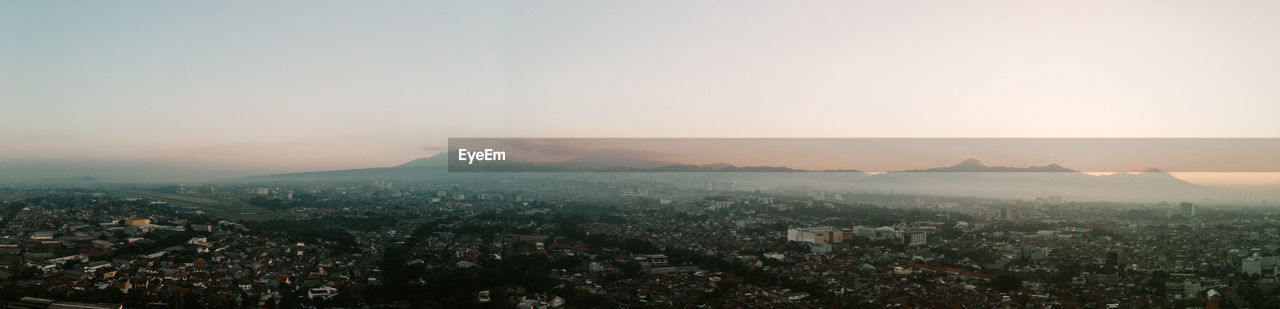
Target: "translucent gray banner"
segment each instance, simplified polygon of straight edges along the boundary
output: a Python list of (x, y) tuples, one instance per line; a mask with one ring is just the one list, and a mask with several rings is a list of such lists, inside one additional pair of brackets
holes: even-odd
[(1280, 172), (1280, 138), (450, 138), (447, 156), (449, 172), (834, 172), (853, 171), (872, 172), (1135, 172), (1157, 170), (1171, 172)]

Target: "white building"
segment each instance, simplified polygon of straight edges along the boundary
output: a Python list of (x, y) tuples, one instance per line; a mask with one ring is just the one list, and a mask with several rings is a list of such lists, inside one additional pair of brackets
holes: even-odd
[(912, 232), (910, 235), (909, 246), (922, 246), (927, 244), (927, 233), (923, 232)]
[(732, 204), (732, 201), (726, 200), (710, 200), (708, 210), (716, 210), (729, 208)]
[(1192, 279), (1188, 279), (1183, 282), (1183, 289), (1184, 287), (1183, 296), (1186, 297), (1194, 297), (1198, 295), (1203, 288), (1200, 282)]
[(1249, 275), (1261, 275), (1262, 271), (1261, 264), (1261, 260), (1257, 255), (1243, 259), (1242, 264), (1242, 273)]
[(313, 299), (319, 298), (324, 299), (329, 299), (337, 295), (338, 293), (337, 289), (332, 287), (326, 286), (321, 286), (323, 287), (313, 288), (308, 290), (308, 298)]
[(872, 240), (894, 240), (902, 238), (902, 232), (894, 227), (885, 226), (874, 229), (874, 235)]
[(812, 243), (839, 243), (843, 241), (843, 232), (832, 227), (826, 226), (819, 226), (817, 227), (795, 228), (788, 229), (787, 234), (787, 240)]

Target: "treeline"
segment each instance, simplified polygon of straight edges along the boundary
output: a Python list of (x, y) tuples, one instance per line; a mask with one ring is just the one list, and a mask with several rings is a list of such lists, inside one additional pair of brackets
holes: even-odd
[[(350, 206), (354, 201), (324, 197), (318, 195), (306, 193), (295, 194), (293, 199), (287, 200), (277, 198), (262, 196), (255, 196), (245, 201), (253, 206), (271, 209), (310, 208), (338, 208)], [(386, 202), (386, 200), (376, 199), (372, 203)]]
[(355, 237), (347, 230), (364, 231), (373, 231), (394, 225), (400, 221), (397, 217), (383, 215), (372, 215), (368, 216), (328, 216), (315, 219), (295, 221), (291, 220), (242, 221), (245, 227), (257, 232), (282, 235), (293, 241), (313, 241), (317, 240), (335, 242), (335, 249), (344, 252), (358, 252)]
[(740, 261), (729, 259), (723, 259), (708, 255), (692, 250), (680, 248), (666, 248), (662, 250), (652, 243), (643, 239), (627, 238), (596, 234), (588, 236), (580, 227), (581, 222), (587, 222), (584, 217), (576, 215), (558, 215), (553, 219), (560, 227), (563, 233), (567, 238), (584, 242), (587, 246), (596, 249), (603, 247), (615, 247), (632, 254), (662, 253), (668, 256), (670, 262), (677, 265), (684, 264), (692, 264), (708, 270), (724, 272), (732, 275), (736, 278), (722, 283), (723, 287), (715, 292), (705, 295), (703, 300), (708, 301), (717, 298), (738, 284), (745, 283), (764, 287), (779, 286), (799, 292), (807, 292), (816, 297), (827, 297), (825, 290), (818, 284), (785, 278), (766, 272), (759, 268), (753, 268)]
[(196, 235), (189, 231), (174, 232), (172, 231), (161, 231), (153, 233), (156, 237), (150, 240), (154, 241), (141, 245), (137, 244), (133, 244), (122, 247), (115, 253), (116, 255), (131, 254), (147, 254), (155, 252), (165, 248), (184, 244)]
[(276, 198), (271, 198), (258, 196), (251, 198), (247, 201), (250, 205), (257, 207), (272, 209), (282, 209), (289, 208), (290, 205), (286, 204), (283, 200)]
[(401, 221), (397, 217), (385, 215), (369, 215), (365, 216), (330, 216), (304, 221), (308, 224), (327, 226), (335, 226), (360, 231), (373, 231), (392, 226)]
[(279, 235), (291, 240), (308, 242), (317, 240), (335, 243), (334, 249), (343, 252), (354, 252), (358, 251), (355, 239), (345, 228), (327, 225), (318, 225), (308, 221), (270, 220), (265, 221), (252, 221), (244, 222), (245, 227), (256, 232)]
[[(564, 269), (580, 266), (584, 261), (574, 257), (554, 259), (539, 255), (521, 255), (509, 256), (503, 259), (482, 261), (477, 267), (466, 268), (448, 267), (430, 267), (428, 263), (409, 263), (416, 258), (411, 254), (415, 240), (390, 248), (384, 253), (382, 267), (385, 285), (371, 287), (362, 293), (363, 298), (381, 303), (397, 300), (407, 300), (416, 308), (505, 308), (510, 307), (510, 301), (517, 291), (522, 289), (528, 293), (539, 293), (548, 292), (564, 298), (571, 307), (616, 307), (605, 298), (580, 292), (558, 279), (548, 276), (554, 269)], [(435, 233), (441, 224), (432, 222), (419, 226), (411, 235), (416, 241)], [(490, 291), (491, 303), (479, 303), (477, 292), (483, 290)], [(429, 257), (425, 260), (436, 260)]]

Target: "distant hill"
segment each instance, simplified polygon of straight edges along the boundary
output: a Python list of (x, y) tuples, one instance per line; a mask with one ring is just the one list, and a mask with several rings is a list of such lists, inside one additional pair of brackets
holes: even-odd
[(241, 181), (297, 181), (306, 182), (339, 181), (386, 180), (417, 180), (428, 179), (432, 175), (443, 174), (447, 169), (448, 160), (444, 151), (431, 156), (416, 159), (391, 167), (385, 167), (339, 170), (285, 173), (245, 177), (235, 179)]
[(572, 159), (556, 162), (537, 164), (542, 165), (582, 169), (649, 169), (676, 164), (675, 163), (651, 159), (652, 154), (647, 152), (633, 150), (604, 148), (590, 151), (582, 154)]
[(1026, 167), (988, 166), (975, 159), (969, 159), (953, 166), (892, 172), (876, 175), (865, 185), (883, 190), (951, 195), (1014, 197), (1028, 198), (1053, 195), (1068, 196), (1090, 200), (1131, 201), (1187, 200), (1199, 201), (1205, 198), (1228, 198), (1233, 192), (1222, 189), (1201, 186), (1184, 181), (1157, 169), (1150, 169), (1138, 174), (1119, 173), (1100, 176), (1090, 175), (1054, 164)]
[(396, 166), (394, 167), (401, 168), (426, 167), (447, 167), (448, 161), (446, 152), (441, 152), (431, 156), (415, 159), (405, 163)]
[[(1238, 196), (1238, 192), (1188, 183), (1158, 169), (1150, 169), (1138, 174), (1121, 173), (1100, 176), (1090, 175), (1054, 164), (1026, 167), (989, 166), (976, 159), (968, 159), (951, 166), (899, 171), (873, 175), (855, 171), (811, 171), (780, 167), (740, 167), (724, 163), (700, 165), (681, 164), (638, 158), (611, 159), (603, 153), (572, 160), (544, 163), (503, 161), (485, 173), (446, 173), (449, 159), (444, 152), (391, 167), (267, 175), (240, 179), (247, 181), (335, 181), (400, 180), (413, 181), (444, 178), (461, 179), (480, 177), (514, 178), (527, 177), (548, 180), (581, 177), (605, 177), (662, 182), (685, 186), (700, 187), (707, 181), (732, 181), (739, 190), (807, 187), (827, 190), (880, 191), (941, 195), (1009, 198), (1031, 198), (1049, 196), (1062, 196), (1077, 200), (1136, 201), (1179, 201), (1230, 200)], [(551, 173), (524, 173), (520, 172), (555, 172)]]
[(716, 164), (698, 165), (691, 165), (675, 164), (653, 168), (645, 171), (658, 172), (810, 172), (806, 170), (801, 170), (784, 167), (771, 167), (767, 166), (745, 167), (738, 167), (730, 164), (722, 163), (714, 163)]
[(979, 160), (971, 158), (952, 166), (932, 168), (919, 170), (910, 170), (902, 172), (1078, 172), (1074, 170), (1062, 167), (1056, 164), (1034, 167), (1017, 167), (995, 166), (988, 166)]

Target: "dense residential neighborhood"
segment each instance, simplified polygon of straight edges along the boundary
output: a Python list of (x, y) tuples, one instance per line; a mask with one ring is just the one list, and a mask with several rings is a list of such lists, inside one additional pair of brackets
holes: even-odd
[[(583, 307), (835, 307), (851, 306), (1076, 308), (1081, 307), (1278, 307), (1280, 214), (1265, 208), (1206, 207), (1192, 203), (1125, 204), (1063, 201), (1061, 197), (1013, 200), (805, 190), (733, 191), (730, 187), (700, 188), (627, 181), (505, 183), (501, 185), (374, 182), (363, 183), (267, 184), (210, 184), (104, 187), (97, 189), (3, 189), (2, 295), (13, 306), (64, 302), (107, 307), (437, 307), (484, 306), (532, 308)], [(188, 205), (221, 199), (240, 208), (208, 210)]]

